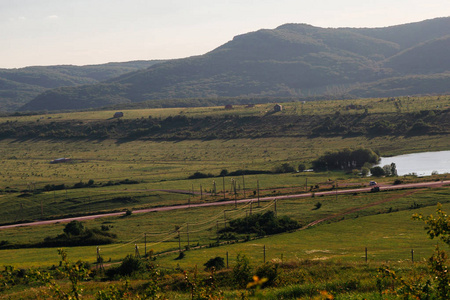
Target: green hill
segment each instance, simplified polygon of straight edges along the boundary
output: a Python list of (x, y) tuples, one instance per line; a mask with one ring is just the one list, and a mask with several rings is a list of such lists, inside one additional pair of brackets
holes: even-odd
[[(48, 91), (23, 106), (21, 110), (81, 109), (108, 105), (166, 99), (187, 98), (271, 97), (304, 98), (323, 96), (339, 97), (422, 94), (429, 93), (449, 93), (450, 89), (445, 72), (450, 71), (446, 50), (449, 42), (450, 18), (441, 18), (421, 22), (382, 28), (321, 28), (303, 24), (286, 24), (272, 30), (265, 29), (237, 36), (232, 40), (205, 55), (170, 61), (107, 80), (101, 84), (76, 87), (67, 87)], [(426, 74), (426, 80), (419, 85), (411, 86), (411, 75)], [(387, 88), (383, 89), (390, 77), (395, 80)], [(360, 89), (368, 86), (367, 90)]]
[(52, 66), (42, 66), (28, 67), (16, 69), (0, 69), (0, 110), (14, 110), (31, 100), (48, 89), (52, 89), (64, 86), (75, 86), (93, 84), (127, 73), (137, 70), (148, 68), (159, 61), (130, 61), (132, 62), (115, 63), (111, 63), (99, 65), (77, 66), (70, 65)]

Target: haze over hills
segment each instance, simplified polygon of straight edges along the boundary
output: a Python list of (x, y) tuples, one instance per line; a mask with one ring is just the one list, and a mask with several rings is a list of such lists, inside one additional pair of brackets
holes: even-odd
[(118, 63), (110, 63), (98, 65), (77, 66), (69, 65), (47, 66), (38, 66), (15, 69), (0, 69), (0, 110), (14, 110), (28, 102), (46, 90), (66, 86), (75, 86), (80, 85), (93, 84), (130, 72), (149, 67), (161, 61), (134, 61)]
[(286, 24), (272, 30), (265, 29), (236, 36), (233, 40), (204, 55), (169, 61), (151, 66), (147, 69), (130, 72), (97, 84), (72, 87), (62, 87), (44, 92), (22, 107), (22, 110), (45, 110), (82, 109), (124, 103), (163, 99), (216, 98), (283, 97), (302, 98), (322, 96), (343, 97), (377, 97), (450, 92), (450, 58), (448, 54), (450, 43), (450, 18), (439, 18), (420, 22), (381, 28), (321, 28), (303, 24)]

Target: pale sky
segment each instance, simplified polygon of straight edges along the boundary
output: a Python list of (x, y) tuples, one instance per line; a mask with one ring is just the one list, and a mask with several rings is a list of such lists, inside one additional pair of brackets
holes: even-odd
[(64, 64), (81, 65), (140, 60), (182, 58), (206, 53), (227, 42), (237, 35), (264, 28), (272, 29), (286, 23), (305, 23), (320, 27), (382, 27), (420, 21), (433, 18), (450, 16), (450, 0), (238, 0), (29, 0), (0, 0), (0, 68), (15, 68), (27, 66)]

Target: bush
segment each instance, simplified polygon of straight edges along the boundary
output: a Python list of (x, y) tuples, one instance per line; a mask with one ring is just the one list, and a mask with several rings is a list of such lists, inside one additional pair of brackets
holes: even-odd
[(262, 287), (270, 286), (273, 285), (278, 275), (278, 265), (276, 264), (269, 263), (265, 263), (256, 270), (256, 276), (257, 276), (261, 279), (265, 278), (267, 281), (263, 283)]
[(195, 172), (194, 174), (188, 177), (188, 179), (194, 179), (207, 178), (214, 177), (214, 175), (210, 173), (206, 174), (201, 172)]
[(378, 166), (376, 166), (372, 168), (371, 167), (370, 171), (372, 175), (373, 176), (377, 177), (381, 177), (385, 175), (385, 173), (384, 169)]
[(205, 268), (206, 271), (210, 270), (213, 268), (215, 268), (215, 270), (220, 270), (224, 268), (225, 267), (224, 258), (217, 256), (217, 257), (210, 259), (204, 264)]
[(238, 254), (236, 260), (236, 264), (233, 269), (233, 281), (238, 288), (245, 288), (252, 278), (252, 275), (250, 263), (248, 258), (244, 255)]
[(72, 221), (66, 225), (63, 231), (68, 235), (71, 235), (78, 236), (82, 234), (84, 230), (84, 227), (82, 223), (78, 221), (74, 220), (75, 221)]
[(320, 209), (322, 205), (321, 202), (317, 202), (314, 206), (315, 206), (314, 210), (316, 210)]
[(299, 172), (303, 172), (306, 168), (306, 165), (304, 163), (300, 163), (298, 166), (298, 170)]
[(229, 226), (219, 231), (220, 233), (233, 232), (241, 234), (246, 234), (255, 233), (259, 235), (274, 234), (288, 231), (296, 229), (300, 227), (300, 224), (296, 221), (286, 216), (280, 217), (275, 217), (274, 211), (268, 211), (263, 214), (253, 214), (246, 217), (233, 220), (229, 222)]
[(283, 163), (282, 165), (275, 168), (274, 173), (290, 173), (295, 172), (295, 168), (289, 164), (287, 163)]
[(115, 275), (126, 276), (130, 276), (137, 273), (141, 272), (145, 270), (145, 266), (139, 258), (135, 258), (130, 254), (125, 257), (119, 267), (111, 268), (106, 271), (106, 275), (111, 278), (115, 276)]

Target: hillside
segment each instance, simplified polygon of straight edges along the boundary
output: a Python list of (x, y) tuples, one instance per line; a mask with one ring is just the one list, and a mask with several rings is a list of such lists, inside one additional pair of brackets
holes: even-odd
[[(45, 92), (23, 106), (21, 110), (81, 109), (123, 103), (163, 99), (237, 97), (271, 97), (304, 98), (322, 96), (341, 97), (362, 96), (369, 97), (437, 93), (450, 93), (450, 87), (447, 80), (450, 65), (446, 53), (449, 41), (450, 18), (440, 18), (421, 22), (381, 28), (321, 28), (303, 24), (286, 24), (272, 30), (265, 29), (237, 36), (231, 41), (204, 55), (171, 61), (155, 65), (147, 69), (132, 72), (107, 80), (100, 85), (61, 88)], [(395, 85), (382, 89), (390, 78), (395, 78)], [(418, 87), (414, 75), (419, 75), (425, 82)]]
[(46, 90), (66, 86), (75, 86), (93, 84), (134, 71), (147, 68), (159, 62), (160, 61), (130, 61), (132, 62), (114, 63), (110, 63), (99, 65), (75, 66), (71, 65), (26, 67), (17, 69), (0, 69), (0, 111), (6, 111), (15, 110), (24, 104), (28, 102)]

